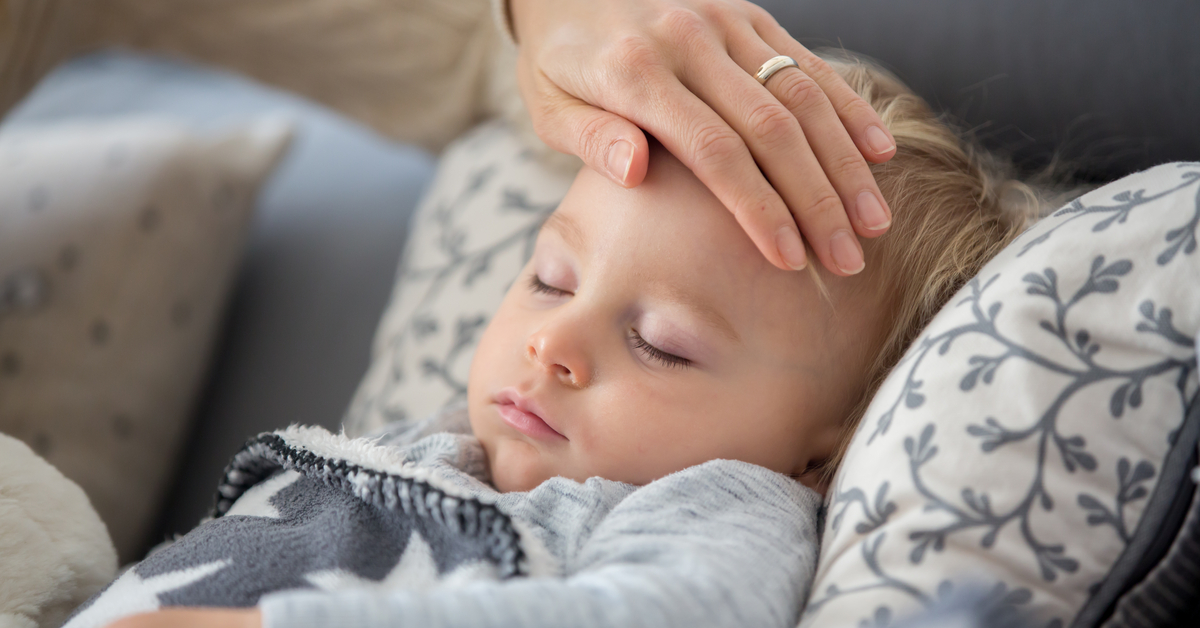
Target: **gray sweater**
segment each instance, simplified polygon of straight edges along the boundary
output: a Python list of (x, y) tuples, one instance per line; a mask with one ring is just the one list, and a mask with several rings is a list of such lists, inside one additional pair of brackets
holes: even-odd
[(457, 409), (431, 418), (411, 428), (382, 433), (378, 443), (403, 448), (403, 457), (484, 501), (493, 503), (537, 537), (546, 552), (530, 559), (535, 562), (531, 577), (502, 580), (473, 580), (458, 587), (447, 583), (428, 589), (355, 588), (337, 591), (291, 590), (265, 596), (260, 603), (266, 628), (419, 626), (423, 627), (546, 626), (649, 626), (662, 627), (743, 626), (792, 628), (797, 622), (812, 579), (818, 552), (817, 514), (821, 497), (788, 477), (751, 464), (721, 459), (693, 467), (640, 487), (596, 478), (580, 483), (557, 477), (528, 492), (499, 494), (488, 485), (483, 450), (469, 432), (465, 410)]
[(797, 623), (816, 563), (818, 495), (787, 477), (748, 463), (720, 460), (694, 466), (640, 487), (596, 478), (580, 483), (557, 477), (526, 493), (499, 493), (489, 486), (485, 452), (469, 431), (465, 410), (439, 414), (409, 429), (386, 432), (373, 441), (332, 434), (320, 428), (293, 427), (252, 439), (227, 467), (213, 518), (129, 569), (74, 614), (66, 628), (100, 628), (121, 617), (171, 606), (261, 607), (266, 628), (413, 626), (423, 627), (548, 626), (743, 626), (792, 628)]

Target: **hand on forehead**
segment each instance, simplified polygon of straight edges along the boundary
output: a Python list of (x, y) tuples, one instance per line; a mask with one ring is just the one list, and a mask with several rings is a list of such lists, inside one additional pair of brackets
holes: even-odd
[(707, 331), (728, 332), (747, 345), (747, 349), (784, 358), (780, 342), (803, 341), (805, 332), (796, 326), (803, 320), (809, 327), (833, 314), (831, 304), (823, 301), (810, 275), (784, 271), (769, 263), (726, 208), (686, 166), (659, 145), (652, 143), (650, 166), (644, 184), (631, 190), (613, 184), (606, 176), (584, 167), (556, 213), (547, 222), (546, 229), (569, 250), (574, 263), (586, 264), (587, 268), (570, 269), (539, 268), (553, 280), (555, 272), (580, 274), (609, 291), (622, 289), (651, 300), (655, 297), (684, 306), (689, 322), (707, 323)]

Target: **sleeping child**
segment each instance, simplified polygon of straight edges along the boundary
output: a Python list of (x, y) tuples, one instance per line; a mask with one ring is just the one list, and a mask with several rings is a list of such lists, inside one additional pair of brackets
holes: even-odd
[[(690, 171), (661, 147), (653, 147), (646, 183), (627, 190), (585, 167), (539, 234), (534, 252), (493, 318), (473, 357), (466, 407), (451, 408), (421, 422), (358, 441), (299, 426), (256, 438), (232, 461), (220, 490), (216, 517), (131, 569), (78, 611), (68, 626), (173, 626), (688, 626), (795, 626), (802, 611), (818, 557), (820, 496), (874, 390), (919, 331), (954, 292), (1024, 227), (1037, 202), (992, 157), (971, 149), (898, 81), (860, 62), (838, 62), (833, 65), (878, 112), (898, 142), (896, 158), (871, 168), (895, 216), (889, 235), (863, 244), (871, 263), (861, 274), (842, 278), (814, 269), (790, 273), (769, 265), (731, 215)], [(130, 617), (167, 607), (226, 607), (167, 611)]]

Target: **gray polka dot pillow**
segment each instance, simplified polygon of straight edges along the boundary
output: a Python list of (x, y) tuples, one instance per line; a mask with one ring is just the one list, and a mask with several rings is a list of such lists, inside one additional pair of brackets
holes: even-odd
[(218, 134), (198, 135), (165, 122), (132, 119), (112, 122), (81, 122), (0, 130), (0, 432), (18, 437), (83, 488), (108, 527), (123, 560), (133, 559), (153, 525), (213, 340), (221, 308), (236, 268), (257, 190), (280, 155), (290, 135), (288, 124), (268, 120)]
[(391, 301), (384, 314), (375, 338), (371, 363), (344, 421), (345, 433), (354, 436), (370, 433), (388, 424), (421, 419), (447, 405), (464, 399), (470, 363), (479, 337), (530, 254), (540, 225), (564, 196), (578, 167), (548, 166), (540, 151), (532, 149), (509, 127), (499, 121), (482, 124), (448, 147), (442, 156), (435, 179), (417, 209)]
[(881, 626), (971, 588), (990, 613), (1033, 616), (1032, 626), (1097, 626), (1118, 598), (1162, 556), (1194, 491), (1189, 472), (1195, 465), (1200, 424), (1196, 344), (1200, 323), (1200, 163), (1173, 163), (1129, 176), (1077, 199), (1034, 226), (984, 268), (936, 317), (881, 387), (853, 439), (830, 494), (819, 568), (801, 626)]

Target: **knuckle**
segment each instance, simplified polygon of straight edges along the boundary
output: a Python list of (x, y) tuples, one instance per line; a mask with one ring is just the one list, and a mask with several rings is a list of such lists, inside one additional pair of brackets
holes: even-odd
[(737, 4), (749, 19), (752, 25), (757, 29), (773, 26), (778, 26), (777, 22), (770, 12), (757, 4), (746, 0), (743, 0)]
[(697, 8), (697, 12), (711, 24), (725, 25), (732, 21), (733, 15), (732, 7), (728, 2), (711, 0), (706, 2), (701, 2)]
[(798, 123), (790, 110), (775, 102), (768, 102), (757, 106), (752, 110), (749, 116), (750, 131), (754, 137), (769, 145), (790, 140), (794, 132), (798, 127)]
[(797, 60), (799, 68), (807, 75), (819, 81), (829, 78), (836, 74), (832, 66), (824, 59), (810, 53)]
[(860, 153), (856, 152), (845, 152), (836, 154), (830, 157), (829, 162), (825, 168), (826, 172), (833, 178), (837, 178), (849, 176), (861, 168), (865, 168), (866, 164)]
[(805, 218), (811, 220), (824, 224), (832, 222), (840, 217), (844, 219), (845, 211), (838, 197), (829, 190), (815, 199), (808, 207), (801, 210)]
[(678, 44), (691, 44), (706, 36), (708, 32), (708, 24), (700, 14), (690, 9), (679, 7), (674, 7), (664, 12), (658, 22), (659, 32), (666, 41)]
[(650, 40), (638, 34), (627, 34), (617, 38), (613, 44), (602, 53), (602, 63), (608, 74), (616, 78), (619, 83), (628, 85), (636, 81), (638, 77), (651, 68), (661, 66), (662, 60), (659, 52)]
[(707, 167), (718, 168), (734, 159), (744, 151), (741, 139), (728, 127), (709, 125), (698, 127), (693, 135), (692, 148), (694, 163), (693, 169)]
[(734, 202), (730, 210), (737, 222), (749, 232), (751, 229), (774, 232), (779, 228), (789, 223), (794, 223), (794, 218), (790, 216), (778, 198), (773, 198), (767, 193), (757, 190)]
[(608, 119), (601, 114), (589, 116), (579, 125), (577, 135), (580, 152), (588, 161), (600, 160), (598, 163), (603, 163), (608, 142)]
[(870, 120), (876, 118), (875, 110), (859, 96), (850, 99), (835, 108), (838, 115), (841, 119), (850, 121), (857, 120)]
[(779, 81), (779, 100), (792, 111), (807, 111), (820, 106), (826, 101), (825, 95), (818, 83), (805, 73), (791, 71), (784, 74), (785, 80)]

